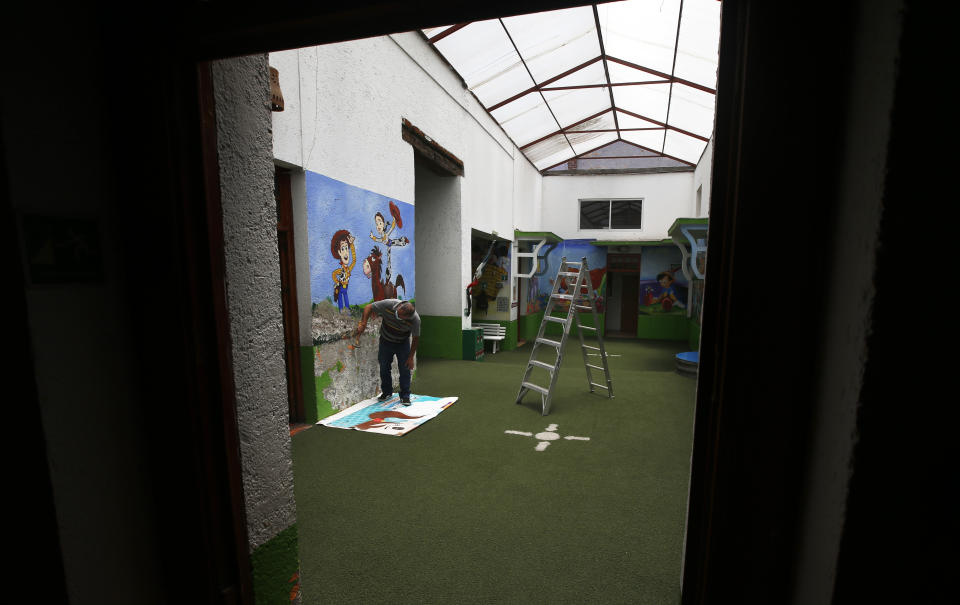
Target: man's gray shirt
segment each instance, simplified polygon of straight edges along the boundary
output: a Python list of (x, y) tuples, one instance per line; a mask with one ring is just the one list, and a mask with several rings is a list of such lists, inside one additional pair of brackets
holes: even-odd
[(385, 340), (396, 343), (403, 342), (410, 336), (419, 337), (421, 321), (419, 315), (415, 310), (411, 318), (402, 319), (397, 316), (397, 309), (406, 302), (398, 299), (385, 299), (371, 303), (372, 310), (382, 317), (381, 337)]

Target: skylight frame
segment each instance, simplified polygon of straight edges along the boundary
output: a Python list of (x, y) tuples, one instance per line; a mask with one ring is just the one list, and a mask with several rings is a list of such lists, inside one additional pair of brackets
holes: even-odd
[[(715, 0), (665, 0), (656, 6), (630, 1), (580, 7), (434, 28), (420, 32), (462, 77), (459, 66), (442, 51), (457, 44), (470, 45), (471, 23), (483, 23), (488, 32), (498, 25), (512, 46), (511, 57), (519, 63), (494, 73), (486, 82), (475, 79), (470, 91), (534, 166), (543, 173), (563, 163), (619, 141), (693, 168), (714, 131), (720, 8)], [(641, 14), (651, 17), (645, 22), (674, 23), (668, 31), (651, 29), (652, 40), (637, 37), (636, 32), (644, 29), (624, 27), (623, 15)], [(668, 70), (665, 48), (659, 49), (651, 67), (642, 56), (621, 56), (632, 49), (648, 47), (669, 37), (673, 39)], [(502, 98), (494, 100), (488, 90), (479, 89), (512, 69), (514, 76), (511, 86), (499, 88)], [(547, 108), (512, 123), (500, 122), (504, 115), (523, 116), (524, 106)], [(540, 14), (555, 26), (528, 33), (519, 28), (537, 23)], [(568, 66), (558, 65), (551, 69), (550, 60), (562, 56), (579, 64)], [(604, 33), (617, 36), (612, 54)], [(657, 109), (649, 101), (657, 99), (657, 90), (665, 91)], [(465, 55), (472, 58), (489, 49), (480, 47)], [(593, 119), (601, 128), (577, 128)], [(531, 84), (518, 90), (528, 80), (519, 76), (521, 64)], [(584, 152), (588, 142), (606, 142)], [(595, 47), (584, 37), (591, 33), (596, 36)], [(559, 152), (559, 142), (566, 142), (566, 156)], [(544, 167), (546, 150), (551, 160), (560, 160)], [(585, 105), (571, 102), (576, 99), (589, 99)], [(598, 47), (599, 55), (583, 59)], [(534, 103), (529, 95), (539, 97), (540, 103)], [(601, 15), (614, 25), (601, 23)], [(592, 12), (593, 24), (587, 23)], [(537, 62), (533, 70), (529, 61)]]

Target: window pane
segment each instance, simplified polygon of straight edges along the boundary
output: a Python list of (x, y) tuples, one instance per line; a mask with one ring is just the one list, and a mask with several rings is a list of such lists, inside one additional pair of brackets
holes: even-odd
[(609, 201), (580, 201), (580, 229), (607, 229), (609, 226)]
[(641, 214), (642, 200), (622, 200), (620, 201), (612, 201), (612, 210), (611, 212), (612, 228), (621, 229), (641, 229)]

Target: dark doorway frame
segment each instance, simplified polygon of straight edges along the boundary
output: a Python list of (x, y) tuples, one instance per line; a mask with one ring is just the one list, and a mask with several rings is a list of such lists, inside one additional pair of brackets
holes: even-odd
[[(851, 38), (865, 34), (849, 6), (832, 7), (829, 20), (801, 5), (725, 0), (722, 27), (708, 265), (711, 277), (705, 295), (697, 413), (683, 580), (683, 603), (764, 603), (789, 601), (797, 539), (795, 533), (809, 444), (811, 387), (803, 382), (819, 370), (811, 343), (824, 339), (825, 311), (789, 299), (774, 312), (797, 319), (784, 337), (798, 344), (783, 357), (757, 358), (757, 344), (764, 344), (763, 321), (775, 313), (750, 305), (751, 276), (765, 270), (794, 270), (793, 279), (814, 281), (830, 267), (827, 249), (787, 249), (774, 263), (762, 256), (770, 241), (764, 230), (772, 196), (795, 213), (778, 235), (790, 243), (833, 241), (837, 224), (838, 181), (845, 176), (839, 152), (855, 142), (844, 129), (846, 100), (860, 83), (849, 81)], [(141, 200), (124, 208), (130, 220), (163, 225), (146, 234), (158, 250), (144, 249), (142, 234), (126, 236), (123, 249), (160, 270), (156, 278), (174, 294), (166, 311), (183, 322), (176, 333), (159, 335), (152, 346), (182, 365), (182, 374), (168, 378), (184, 385), (189, 402), (167, 410), (163, 437), (182, 439), (180, 448), (157, 459), (160, 474), (150, 477), (168, 514), (158, 521), (165, 542), (160, 546), (169, 597), (190, 595), (209, 603), (251, 603), (244, 525), (231, 422), (233, 395), (220, 294), (223, 247), (216, 240), (215, 165), (204, 165), (201, 113), (210, 109), (200, 91), (206, 60), (384, 34), (396, 31), (583, 4), (579, 2), (492, 2), (470, 5), (357, 1), (347, 6), (240, 7), (214, 2), (193, 2), (134, 21), (126, 12), (100, 8), (96, 39), (127, 52), (104, 53), (103, 64), (124, 75), (123, 92), (138, 103), (116, 103), (116, 90), (105, 73), (95, 73), (108, 115), (96, 115), (117, 152), (90, 149), (119, 162), (110, 172), (119, 188), (144, 192)], [(884, 379), (902, 368), (900, 331), (893, 310), (869, 318), (872, 333), (864, 355), (882, 353), (865, 374), (866, 404), (849, 510), (838, 572), (839, 602), (854, 602), (865, 593), (890, 598), (913, 582), (894, 582), (924, 576), (927, 591), (948, 587), (947, 579), (922, 575), (948, 561), (941, 551), (901, 548), (912, 555), (898, 570), (882, 558), (893, 549), (875, 538), (887, 513), (912, 517), (927, 534), (947, 518), (949, 470), (928, 461), (943, 460), (949, 422), (938, 422), (921, 435), (903, 433), (904, 417), (883, 400), (909, 400), (912, 390)], [(892, 181), (884, 191), (883, 253), (877, 266), (877, 299), (895, 307), (898, 280), (912, 251), (912, 203), (947, 197), (942, 183), (914, 182), (911, 171), (928, 129), (912, 127), (925, 89), (921, 75), (938, 59), (926, 33), (941, 19), (910, 1), (903, 41), (890, 40), (906, 53), (898, 75), (891, 147)], [(807, 186), (784, 186), (779, 153), (784, 116), (791, 116), (793, 132), (832, 132), (817, 148), (817, 170), (805, 177)], [(898, 461), (927, 481), (919, 497), (886, 499), (887, 449), (895, 449)], [(44, 26), (49, 16), (35, 12), (17, 42), (24, 48), (57, 48)], [(136, 137), (152, 150), (147, 157), (125, 158), (129, 124), (140, 124)], [(161, 174), (145, 189), (133, 176), (147, 162)], [(915, 538), (894, 535), (893, 547), (924, 545)], [(802, 73), (819, 84), (800, 93), (796, 83)], [(16, 347), (30, 352), (29, 334), (18, 331)], [(55, 526), (53, 515), (40, 513), (39, 523)], [(144, 289), (131, 279), (128, 285), (136, 295)], [(816, 188), (816, 204), (806, 194)], [(784, 381), (797, 389), (777, 389)]]

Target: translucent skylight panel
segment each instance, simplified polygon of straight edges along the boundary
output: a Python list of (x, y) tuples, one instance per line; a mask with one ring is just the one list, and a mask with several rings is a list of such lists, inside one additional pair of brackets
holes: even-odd
[(490, 107), (532, 88), (534, 84), (523, 64), (518, 62), (512, 67), (501, 73), (496, 77), (471, 87), (470, 90), (476, 95), (478, 100), (486, 107)]
[(625, 60), (665, 73), (671, 73), (677, 32), (680, 4), (680, 0), (662, 0), (642, 2), (615, 2), (596, 5), (598, 13), (606, 54)]
[(677, 46), (677, 55), (674, 76), (716, 89), (719, 46), (721, 4), (715, 0), (685, 0)]
[[(572, 73), (554, 82), (551, 82), (547, 87), (553, 87), (574, 86), (594, 84), (607, 84), (606, 75), (604, 70), (602, 61), (597, 61)], [(562, 73), (570, 68), (568, 67), (557, 74)]]
[(559, 91), (547, 91), (543, 93), (558, 122), (563, 126), (567, 126), (607, 108), (611, 108), (610, 97), (606, 88), (591, 88), (589, 89), (578, 89)]
[(567, 132), (572, 132), (588, 130), (608, 130), (615, 129), (616, 127), (612, 111), (596, 117), (570, 128)]
[(662, 122), (666, 121), (670, 88), (670, 84), (649, 84), (645, 85), (613, 87), (613, 94), (616, 107), (624, 109), (647, 118)]
[(669, 155), (696, 164), (698, 161), (707, 143), (698, 139), (673, 131), (667, 131), (664, 149), (664, 154)]
[(564, 161), (575, 155), (567, 141), (565, 136), (561, 135), (556, 135), (528, 148), (523, 151), (529, 160), (535, 165), (538, 170), (542, 170), (560, 162)]
[(620, 128), (663, 128), (655, 123), (632, 116), (621, 111), (617, 111), (617, 118)]
[(558, 131), (559, 127), (539, 93), (531, 93), (491, 112), (493, 116), (517, 145), (521, 146), (548, 134)]
[(592, 7), (587, 6), (502, 19), (522, 57), (526, 62), (536, 81), (541, 82), (601, 54)]
[(608, 68), (610, 76), (611, 83), (645, 82), (656, 81), (668, 81), (663, 78), (635, 68), (612, 61), (607, 61)]
[(568, 139), (577, 155), (590, 151), (614, 141), (618, 138), (616, 132), (604, 132), (602, 133), (568, 133)]
[(668, 123), (672, 126), (709, 138), (712, 134), (714, 117), (715, 95), (698, 90), (681, 84), (674, 83)]
[(435, 46), (458, 72), (469, 88), (473, 89), (485, 84), (514, 69), (522, 63), (498, 19), (471, 23), (458, 31), (436, 42)]
[(621, 138), (629, 142), (632, 142), (645, 148), (660, 153), (663, 146), (664, 138), (664, 131), (621, 131)]

